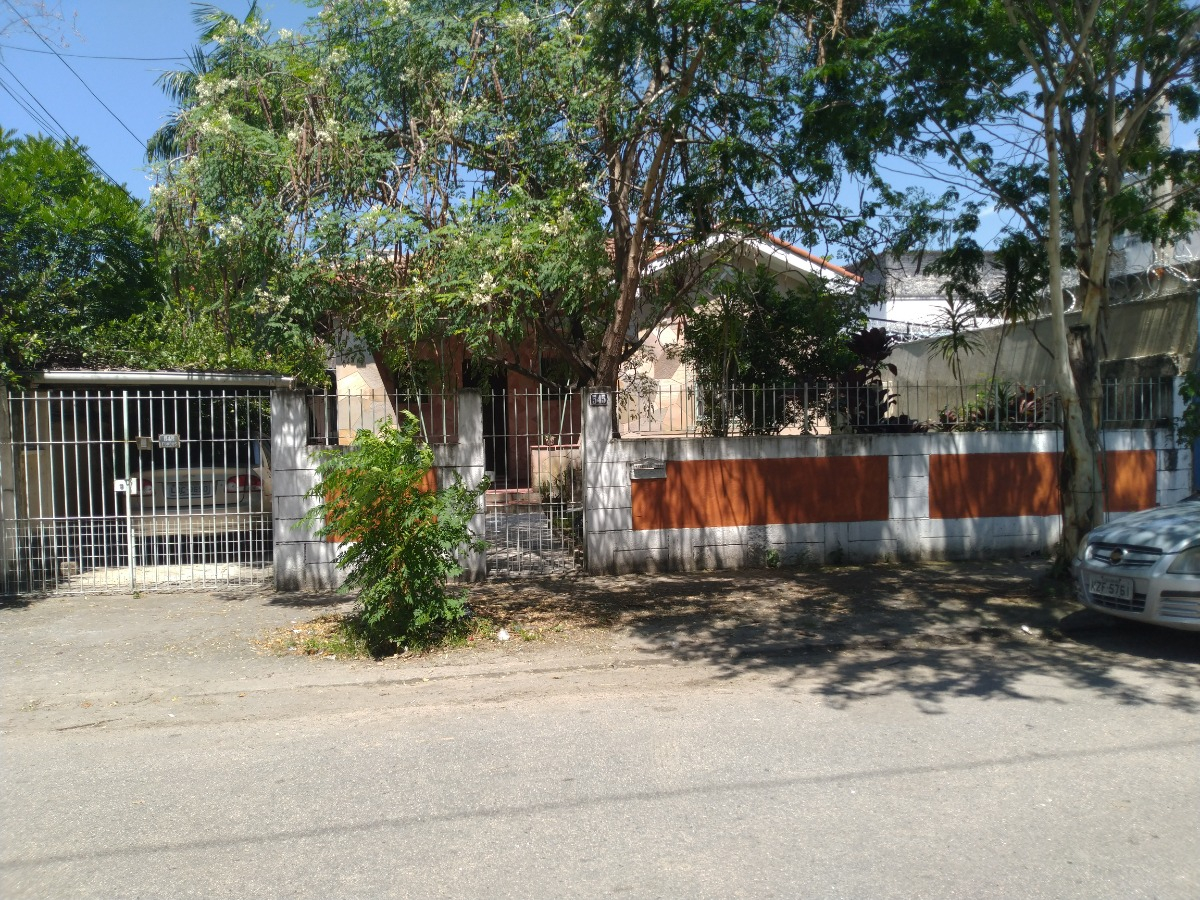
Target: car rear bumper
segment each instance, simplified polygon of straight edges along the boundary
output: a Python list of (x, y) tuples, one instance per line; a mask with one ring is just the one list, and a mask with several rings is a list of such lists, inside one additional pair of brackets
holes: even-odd
[(141, 538), (181, 537), (231, 533), (269, 533), (272, 527), (272, 515), (270, 511), (241, 511), (231, 510), (211, 513), (192, 513), (176, 515), (162, 514), (135, 518), (132, 525), (135, 536)]

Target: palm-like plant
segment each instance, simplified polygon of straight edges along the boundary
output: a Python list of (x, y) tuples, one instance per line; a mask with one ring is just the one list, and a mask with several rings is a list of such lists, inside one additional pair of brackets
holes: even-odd
[(182, 125), (188, 111), (195, 106), (199, 98), (199, 86), (203, 77), (228, 65), (238, 52), (242, 41), (249, 40), (262, 45), (263, 37), (270, 31), (270, 23), (259, 10), (258, 0), (252, 0), (246, 15), (242, 20), (212, 4), (195, 3), (191, 18), (199, 33), (199, 43), (187, 51), (188, 65), (178, 70), (164, 72), (155, 80), (175, 106), (175, 111), (147, 142), (146, 158), (148, 162), (165, 162), (195, 150), (193, 143), (184, 138)]

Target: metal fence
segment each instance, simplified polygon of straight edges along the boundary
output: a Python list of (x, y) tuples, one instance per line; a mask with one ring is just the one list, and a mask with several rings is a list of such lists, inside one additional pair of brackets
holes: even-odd
[[(582, 462), (580, 440), (581, 419), (579, 394), (542, 388), (520, 389), (497, 385), (482, 394), (482, 455), (489, 486), (483, 496), (487, 570), (490, 575), (559, 574), (575, 571), (582, 557)], [(383, 421), (394, 423), (409, 412), (421, 423), (421, 433), (429, 445), (461, 444), (458, 398), (454, 392), (376, 393), (342, 394), (315, 392), (308, 395), (310, 445), (348, 446), (359, 429), (375, 430)]]
[(483, 431), (485, 466), (492, 485), (485, 495), (487, 574), (491, 575), (560, 574), (574, 572), (582, 560), (583, 501), (580, 394), (543, 389), (507, 389), (489, 392), (483, 396)]
[(433, 391), (392, 393), (367, 391), (356, 393), (313, 391), (307, 395), (309, 422), (309, 444), (319, 446), (349, 446), (358, 430), (376, 431), (384, 421), (396, 426), (407, 415), (412, 415), (420, 424), (422, 437), (429, 446), (458, 443), (458, 405), (454, 393)]
[(4, 595), (153, 590), (255, 584), (273, 579), (273, 551), (269, 392), (253, 389), (100, 388), (47, 389), (9, 394), (5, 409), (7, 454), (0, 464), (5, 511), (1, 549)]
[[(821, 382), (773, 386), (745, 385), (706, 386), (697, 384), (659, 383), (619, 397), (619, 429), (623, 437), (682, 436), (744, 436), (864, 433), (909, 433), (971, 431), (1006, 431), (1056, 429), (1062, 425), (1062, 408), (1056, 392), (1045, 383), (1027, 384), (993, 382), (965, 385), (923, 385), (897, 381)], [(1174, 379), (1168, 377), (1130, 381), (1105, 381), (1100, 402), (1101, 425), (1108, 428), (1170, 427), (1174, 406)]]

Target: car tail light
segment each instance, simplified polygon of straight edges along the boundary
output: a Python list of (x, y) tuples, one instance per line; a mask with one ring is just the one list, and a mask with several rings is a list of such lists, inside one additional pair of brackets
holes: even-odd
[(153, 495), (154, 483), (152, 479), (144, 477), (140, 479), (140, 493), (144, 495)]
[(240, 492), (244, 491), (257, 492), (262, 490), (262, 483), (260, 478), (256, 475), (244, 475), (231, 476), (227, 479), (226, 486), (226, 492)]

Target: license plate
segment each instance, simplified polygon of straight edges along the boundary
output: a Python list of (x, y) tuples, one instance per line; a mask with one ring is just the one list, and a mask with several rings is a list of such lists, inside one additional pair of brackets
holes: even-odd
[(167, 487), (167, 499), (182, 499), (207, 498), (213, 496), (213, 488), (211, 482), (202, 481), (169, 483)]
[(1132, 579), (1093, 577), (1089, 581), (1089, 592), (1094, 595), (1123, 600), (1132, 600), (1134, 593), (1134, 584)]

